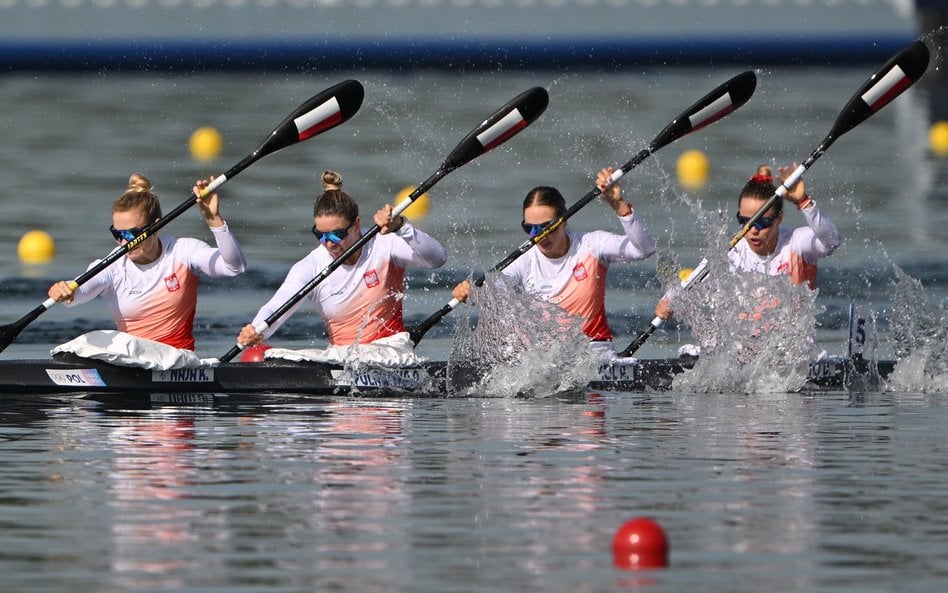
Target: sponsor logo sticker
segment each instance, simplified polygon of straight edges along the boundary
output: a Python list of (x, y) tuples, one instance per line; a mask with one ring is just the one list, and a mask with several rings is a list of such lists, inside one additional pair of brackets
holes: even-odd
[(57, 369), (46, 369), (47, 374), (54, 384), (65, 386), (86, 386), (103, 387), (107, 385), (101, 377), (97, 369), (71, 369), (67, 370)]

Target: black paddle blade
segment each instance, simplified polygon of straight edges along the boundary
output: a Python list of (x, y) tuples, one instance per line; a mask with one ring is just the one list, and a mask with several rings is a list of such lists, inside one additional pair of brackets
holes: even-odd
[(756, 88), (757, 78), (753, 71), (745, 71), (722, 84), (706, 95), (685, 111), (661, 131), (652, 142), (649, 148), (652, 152), (682, 137), (687, 134), (705, 127), (728, 115), (746, 103), (753, 94)]
[(364, 98), (364, 88), (357, 80), (347, 80), (321, 92), (308, 100), (282, 121), (254, 152), (254, 158), (258, 159), (294, 144), (301, 142), (330, 129), (350, 119), (360, 108)]
[(921, 41), (915, 41), (897, 54), (878, 70), (853, 96), (839, 115), (830, 133), (834, 140), (844, 134), (884, 107), (921, 78), (929, 64), (930, 54), (926, 45)]
[(466, 136), (448, 156), (445, 160), (442, 169), (450, 171), (459, 167), (502, 144), (532, 123), (545, 111), (549, 101), (548, 91), (540, 87), (534, 87), (517, 96), (490, 116)]
[(37, 307), (14, 323), (0, 326), (0, 353), (4, 350), (16, 339), (23, 329), (42, 314), (47, 308), (45, 304)]

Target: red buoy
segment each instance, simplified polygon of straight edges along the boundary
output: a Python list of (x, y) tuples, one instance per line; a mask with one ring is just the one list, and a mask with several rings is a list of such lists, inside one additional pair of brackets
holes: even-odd
[(652, 519), (644, 517), (637, 517), (626, 522), (615, 533), (613, 540), (614, 565), (624, 569), (645, 569), (666, 567), (668, 563), (668, 542), (664, 531), (660, 525)]
[(263, 343), (258, 345), (250, 346), (243, 350), (239, 361), (245, 363), (252, 362), (262, 362), (264, 359), (264, 352), (272, 347)]

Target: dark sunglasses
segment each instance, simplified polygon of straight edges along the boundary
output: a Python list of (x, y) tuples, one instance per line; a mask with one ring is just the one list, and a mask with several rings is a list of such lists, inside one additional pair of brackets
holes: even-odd
[(537, 224), (531, 224), (524, 222), (520, 223), (524, 232), (528, 234), (530, 238), (534, 238), (540, 234), (556, 221), (556, 219)]
[(116, 229), (114, 225), (110, 225), (109, 230), (116, 241), (123, 241), (130, 242), (140, 235), (144, 230), (144, 228)]
[(316, 236), (320, 243), (324, 243), (330, 241), (338, 245), (342, 243), (355, 222), (354, 221), (347, 226), (347, 227), (324, 232), (317, 230), (315, 223), (312, 228), (312, 232)]
[[(776, 222), (778, 217), (761, 217), (751, 225), (759, 231), (764, 230), (772, 226)], [(736, 217), (740, 225), (745, 226), (750, 221), (751, 217), (747, 217), (739, 214)]]

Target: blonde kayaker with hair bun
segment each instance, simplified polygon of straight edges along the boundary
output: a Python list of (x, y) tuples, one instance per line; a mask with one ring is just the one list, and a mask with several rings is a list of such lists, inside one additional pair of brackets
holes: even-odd
[(254, 328), (265, 320), (359, 240), (363, 233), (357, 202), (342, 188), (342, 178), (337, 172), (327, 171), (321, 175), (324, 192), (315, 199), (312, 231), (318, 242), (317, 247), (292, 267), (277, 292), (258, 312), (252, 323), (242, 329), (236, 341), (242, 346), (258, 344), (271, 335), (307, 300), (328, 325), (330, 349), (310, 352), (314, 358), (342, 359), (350, 354), (348, 346), (382, 344), (403, 359), (413, 353), (413, 346), (404, 327), (402, 303), (406, 268), (434, 269), (442, 266), (447, 258), (445, 249), (438, 241), (415, 227), (403, 216), (392, 217), (393, 206), (386, 204), (373, 215), (380, 232), (345, 259), (337, 269), (261, 334)]
[[(72, 281), (59, 281), (49, 288), (48, 294), (53, 300), (71, 305), (87, 302), (99, 295), (104, 299), (119, 331), (184, 350), (194, 350), (193, 326), (197, 303), (198, 273), (213, 277), (232, 277), (245, 272), (246, 262), (242, 249), (220, 214), (218, 194), (213, 193), (196, 199), (203, 218), (214, 236), (217, 248), (197, 239), (151, 234), (112, 265), (77, 288)], [(127, 190), (112, 203), (112, 224), (109, 231), (120, 246), (135, 239), (147, 226), (161, 218), (161, 208), (150, 181), (143, 175), (136, 173), (130, 177)], [(211, 180), (198, 180), (192, 189), (197, 197)]]

